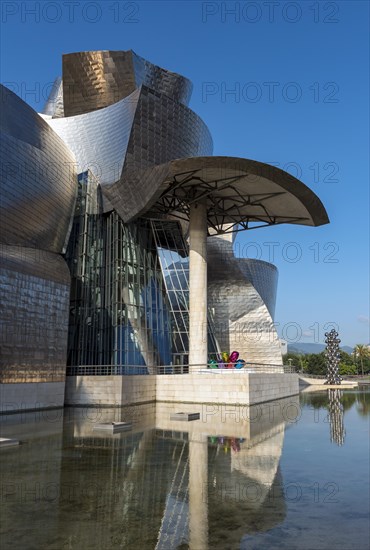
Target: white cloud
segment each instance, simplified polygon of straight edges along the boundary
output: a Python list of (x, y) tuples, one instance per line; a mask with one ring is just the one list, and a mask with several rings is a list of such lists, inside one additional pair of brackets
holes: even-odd
[(364, 315), (359, 315), (357, 318), (358, 322), (361, 322), (359, 323), (370, 325), (370, 321), (369, 317), (368, 317)]

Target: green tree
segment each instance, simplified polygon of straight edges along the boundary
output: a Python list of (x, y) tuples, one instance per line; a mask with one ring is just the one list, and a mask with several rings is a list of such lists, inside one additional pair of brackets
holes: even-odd
[(364, 358), (363, 362), (364, 366), (364, 373), (366, 374), (370, 374), (370, 353), (369, 356)]
[(368, 347), (362, 344), (357, 344), (354, 349), (354, 355), (355, 359), (360, 361), (362, 375), (364, 375), (364, 364), (365, 360), (369, 358), (370, 354), (370, 351)]
[(317, 354), (310, 354), (306, 355), (307, 365), (306, 372), (310, 374), (319, 375), (323, 376), (326, 375), (327, 366), (326, 365), (326, 358), (324, 352)]
[(354, 359), (352, 355), (342, 350), (340, 350), (340, 362), (341, 364), (352, 365), (354, 364)]
[(339, 363), (339, 373), (341, 376), (352, 375), (356, 375), (357, 373), (357, 366), (353, 364)]

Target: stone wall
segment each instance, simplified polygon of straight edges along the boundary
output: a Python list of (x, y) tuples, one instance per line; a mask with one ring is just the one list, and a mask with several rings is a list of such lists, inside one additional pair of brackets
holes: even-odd
[(294, 374), (238, 373), (210, 373), (175, 375), (162, 375), (157, 377), (156, 401), (168, 401), (202, 403), (221, 403), (250, 405), (298, 394), (298, 376)]
[(65, 405), (105, 405), (116, 406), (149, 402), (156, 400), (156, 376), (152, 375), (124, 376), (66, 376), (66, 384)]
[(201, 373), (178, 375), (114, 376), (67, 376), (65, 405), (122, 405), (148, 402), (152, 401), (194, 403), (220, 403), (250, 405), (298, 394), (298, 378), (296, 374), (236, 373), (207, 373)]

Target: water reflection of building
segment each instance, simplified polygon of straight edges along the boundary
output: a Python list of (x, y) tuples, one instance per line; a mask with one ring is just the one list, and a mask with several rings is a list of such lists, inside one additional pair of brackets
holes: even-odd
[[(225, 548), (225, 532), (230, 547), (237, 544), (245, 534), (265, 530), (283, 521), (286, 514), (279, 463), (283, 443), (286, 407), (292, 405), (292, 399), (247, 408), (197, 406), (202, 418), (194, 422), (170, 421), (170, 413), (178, 410), (179, 405), (162, 403), (116, 409), (68, 409), (71, 416), (64, 424), (64, 451), (61, 470), (61, 483), (76, 488), (73, 505), (79, 513), (70, 518), (70, 495), (63, 494), (60, 505), (60, 527), (68, 525), (67, 532), (60, 535), (64, 541), (72, 541), (72, 547), (121, 547), (133, 549), (141, 546), (161, 550), (187, 545), (191, 548)], [(93, 430), (95, 421), (116, 421), (122, 419), (133, 421), (132, 431), (111, 435)], [(184, 412), (194, 411), (194, 404), (180, 404)]]
[(1, 490), (0, 509), (1, 525), (0, 548), (52, 548), (51, 544), (55, 539), (59, 529), (59, 496), (61, 489), (60, 479), (63, 461), (61, 450), (63, 446), (63, 409), (46, 410), (0, 416), (0, 426), (1, 436), (18, 439), (21, 443), (18, 447), (1, 450), (0, 482)]
[(232, 450), (226, 453), (215, 450), (210, 454), (209, 465), (210, 488), (209, 493), (209, 548), (237, 548), (244, 534), (251, 534), (267, 530), (282, 522), (285, 518), (286, 509), (282, 487), (282, 480), (279, 468), (279, 463), (284, 437), (284, 423), (264, 435), (266, 439), (241, 443), (239, 452)]
[[(153, 418), (155, 418), (154, 405), (150, 404), (137, 408), (129, 407), (119, 411), (103, 410), (98, 422), (124, 419), (132, 421), (134, 426), (132, 431), (120, 434), (110, 435), (93, 430), (94, 419), (93, 412), (90, 419), (84, 417), (83, 409), (72, 411), (77, 415), (72, 422), (65, 423), (64, 444), (68, 450), (68, 454), (62, 463), (61, 482), (77, 488), (73, 503), (64, 494), (60, 504), (60, 533), (67, 524), (68, 538), (76, 548), (116, 548), (135, 549), (141, 546), (155, 548), (167, 500), (177, 470), (186, 464), (187, 452), (187, 441), (168, 440), (157, 435)], [(71, 518), (70, 509), (72, 504), (79, 512)]]

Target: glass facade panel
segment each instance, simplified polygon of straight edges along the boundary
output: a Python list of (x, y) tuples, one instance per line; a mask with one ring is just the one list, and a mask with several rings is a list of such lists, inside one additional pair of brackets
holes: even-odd
[[(121, 372), (141, 373), (150, 372), (151, 366), (171, 364), (171, 335), (170, 310), (158, 257), (154, 244), (150, 223), (144, 220), (125, 225), (114, 210), (106, 214), (102, 214), (100, 188), (91, 173), (85, 172), (78, 177), (79, 190), (72, 232), (66, 255), (72, 277), (68, 363), (72, 366), (89, 365), (112, 365), (125, 368)], [(135, 369), (135, 366), (145, 366), (150, 370)]]
[[(172, 358), (173, 364), (188, 364), (189, 336), (189, 268), (188, 247), (183, 237), (181, 228), (178, 222), (162, 221), (152, 221), (151, 224), (168, 296), (171, 309), (172, 343)], [(208, 324), (208, 349), (210, 354), (218, 353), (217, 343), (214, 336), (214, 330), (212, 330), (212, 323), (210, 314), (208, 314), (209, 319)]]

